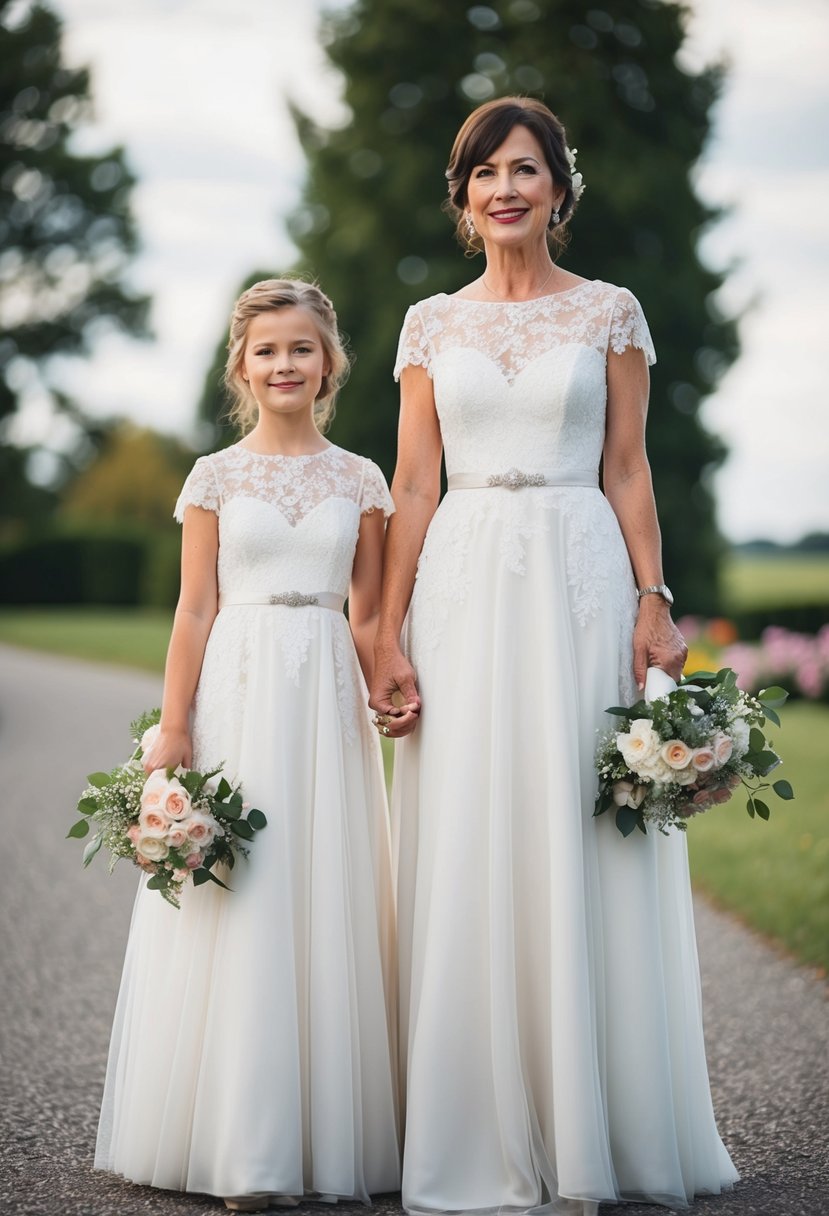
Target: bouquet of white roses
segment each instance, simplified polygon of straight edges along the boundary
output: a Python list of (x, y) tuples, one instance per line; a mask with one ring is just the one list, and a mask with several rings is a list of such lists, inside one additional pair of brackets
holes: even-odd
[(128, 762), (112, 771), (92, 773), (77, 806), (82, 818), (69, 829), (68, 838), (85, 838), (94, 827), (94, 833), (84, 848), (83, 863), (87, 867), (103, 845), (110, 851), (110, 872), (123, 856), (149, 873), (148, 886), (177, 908), (183, 885), (191, 877), (195, 887), (209, 881), (229, 889), (212, 871), (217, 862), (233, 868), (237, 854), (248, 856), (243, 841), (249, 842), (268, 823), (262, 811), (244, 806), (240, 784), (233, 786), (221, 775), (222, 765), (203, 774), (194, 770), (159, 769), (147, 776), (140, 760), (159, 732), (160, 709), (142, 715), (130, 726), (136, 747)]
[(786, 801), (794, 796), (790, 783), (784, 779), (770, 783), (764, 780), (782, 761), (769, 744), (763, 729), (767, 721), (781, 725), (776, 709), (783, 705), (789, 694), (775, 686), (753, 696), (738, 688), (735, 671), (725, 667), (717, 672), (695, 672), (672, 691), (649, 701), (642, 699), (629, 708), (611, 707), (607, 712), (624, 720), (624, 730), (609, 730), (600, 740), (596, 761), (600, 781), (594, 816), (615, 808), (617, 828), (627, 837), (636, 827), (645, 834), (648, 823), (664, 832), (671, 825), (685, 831), (689, 817), (729, 800), (741, 784), (748, 790), (747, 809), (749, 816), (769, 819), (769, 806), (757, 795), (769, 789)]

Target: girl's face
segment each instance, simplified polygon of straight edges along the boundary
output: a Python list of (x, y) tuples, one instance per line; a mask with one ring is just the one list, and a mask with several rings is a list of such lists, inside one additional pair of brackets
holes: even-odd
[(564, 193), (556, 187), (540, 144), (534, 135), (524, 126), (517, 124), (485, 163), (474, 167), (467, 184), (467, 207), (476, 229), (485, 242), (505, 246), (521, 245), (528, 241), (545, 240), (552, 212)]
[(257, 402), (260, 413), (289, 414), (307, 410), (311, 413), (324, 377), (330, 370), (330, 364), (312, 314), (303, 307), (286, 307), (259, 314), (249, 324), (243, 359), (242, 372)]

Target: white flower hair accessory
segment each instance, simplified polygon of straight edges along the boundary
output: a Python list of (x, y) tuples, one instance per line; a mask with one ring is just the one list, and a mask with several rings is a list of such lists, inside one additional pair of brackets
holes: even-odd
[(565, 145), (564, 151), (571, 174), (571, 185), (574, 204), (578, 202), (585, 188), (582, 173), (576, 171), (576, 157), (578, 150)]

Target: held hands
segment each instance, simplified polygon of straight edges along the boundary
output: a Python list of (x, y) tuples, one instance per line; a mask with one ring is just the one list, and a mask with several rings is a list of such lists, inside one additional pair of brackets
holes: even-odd
[(162, 729), (142, 758), (143, 769), (148, 773), (161, 769), (181, 767), (188, 770), (192, 763), (192, 745), (189, 732), (182, 730)]
[(375, 651), (375, 661), (369, 706), (375, 710), (374, 724), (382, 736), (392, 738), (400, 738), (412, 732), (418, 722), (421, 705), (416, 682), (416, 673), (396, 643), (392, 645), (377, 645)]
[(647, 595), (640, 600), (639, 611), (633, 638), (633, 669), (638, 688), (643, 690), (648, 667), (658, 667), (679, 682), (688, 652), (684, 639), (671, 618), (669, 607), (660, 595)]

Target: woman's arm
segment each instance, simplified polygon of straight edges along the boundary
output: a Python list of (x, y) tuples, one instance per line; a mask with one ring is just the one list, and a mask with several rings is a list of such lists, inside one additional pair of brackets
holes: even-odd
[[(638, 588), (663, 583), (660, 534), (649, 466), (645, 449), (645, 425), (648, 405), (649, 377), (645, 357), (641, 350), (629, 345), (622, 354), (608, 353), (607, 387), (608, 391), (606, 431), (604, 450), (604, 491), (619, 521)], [(650, 594), (641, 598), (634, 636), (634, 674), (639, 688), (643, 688), (648, 666), (658, 666), (679, 680), (688, 650), (670, 615), (670, 608), (661, 595)]]
[(371, 684), (374, 662), (374, 645), (380, 613), (385, 518), (382, 509), (377, 509), (363, 515), (361, 519), (349, 591), (349, 623), (358, 657), (367, 685)]
[[(439, 501), (442, 443), (431, 378), (422, 366), (407, 366), (401, 373), (401, 404), (398, 437), (398, 460), (391, 488), (396, 510), (387, 527), (380, 617), (375, 644), (375, 659), (370, 704), (379, 713), (393, 715), (388, 730), (396, 737), (409, 733), (416, 724), (420, 705), (415, 672), (401, 650), (400, 635), (413, 588), (418, 560), (427, 528)], [(405, 700), (405, 712), (393, 705), (392, 696), (399, 690)]]
[(187, 769), (192, 761), (189, 714), (200, 673), (207, 641), (217, 610), (218, 517), (214, 512), (190, 505), (185, 511), (182, 536), (181, 586), (165, 668), (164, 689), (159, 735), (142, 760), (146, 771), (181, 765)]

